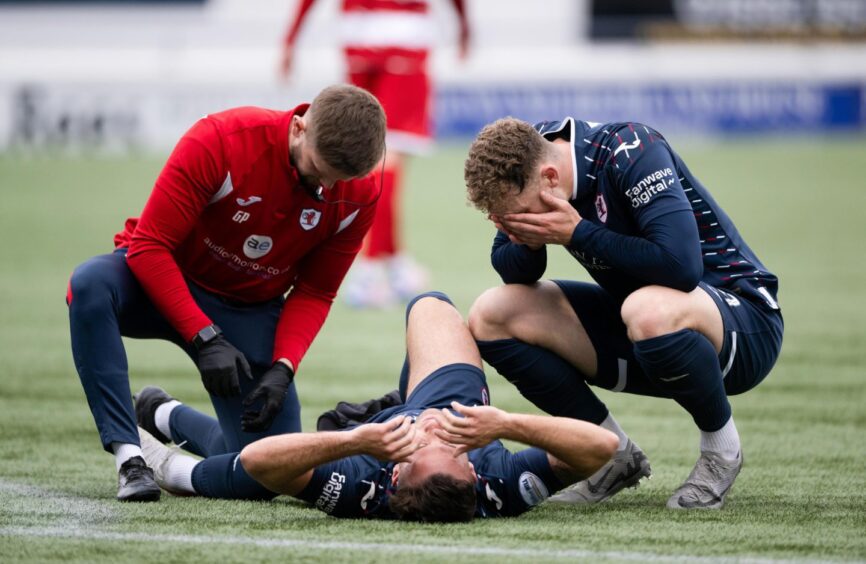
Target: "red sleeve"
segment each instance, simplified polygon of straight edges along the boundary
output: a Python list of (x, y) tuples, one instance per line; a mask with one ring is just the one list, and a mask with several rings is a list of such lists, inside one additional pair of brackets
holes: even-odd
[(213, 123), (205, 118), (195, 124), (178, 143), (156, 181), (153, 191), (147, 202), (132, 237), (127, 258), (128, 265), (156, 307), (185, 340), (190, 341), (196, 333), (211, 322), (194, 301), (172, 252), (189, 234), (205, 206), (224, 181), (226, 173), (221, 141)]
[(375, 213), (375, 205), (359, 209), (357, 218), (345, 230), (338, 233), (308, 256), (299, 267), (299, 276), (284, 306), (277, 328), (274, 350), (274, 360), (285, 358), (289, 360), (296, 371), (301, 360), (324, 323), (342, 281), (360, 249), (365, 235), (369, 229)]
[(295, 16), (287, 32), (283, 43), (290, 46), (294, 45), (301, 26), (309, 10), (313, 4), (315, 0), (300, 0)]

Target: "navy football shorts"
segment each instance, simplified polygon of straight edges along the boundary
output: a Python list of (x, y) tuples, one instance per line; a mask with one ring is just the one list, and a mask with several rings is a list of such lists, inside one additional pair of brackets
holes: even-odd
[[(767, 375), (775, 363), (781, 349), (783, 322), (780, 311), (769, 311), (734, 294), (700, 283), (700, 287), (710, 295), (720, 310), (724, 327), (724, 342), (718, 357), (728, 395), (740, 394), (758, 385)], [(598, 359), (598, 372), (596, 378), (587, 378), (588, 383), (614, 391), (663, 397), (668, 395), (653, 384), (645, 374), (633, 355), (633, 343), (628, 339), (627, 330), (620, 313), (621, 305), (598, 285), (582, 282), (555, 280), (583, 325), (595, 349)]]
[(470, 364), (458, 363), (444, 366), (436, 370), (421, 381), (408, 397), (404, 405), (408, 407), (421, 408), (448, 408), (453, 400), (465, 405), (489, 405), (489, 392), (485, 376), (482, 370)]
[[(427, 408), (450, 408), (452, 400), (468, 406), (489, 405), (489, 392), (485, 376), (482, 370), (470, 364), (457, 363), (444, 366), (434, 371), (418, 384), (403, 404), (386, 409), (378, 413), (368, 420), (367, 423), (380, 423), (399, 415), (417, 416)], [(401, 382), (400, 396), (405, 396), (406, 390), (402, 388), (403, 382)]]

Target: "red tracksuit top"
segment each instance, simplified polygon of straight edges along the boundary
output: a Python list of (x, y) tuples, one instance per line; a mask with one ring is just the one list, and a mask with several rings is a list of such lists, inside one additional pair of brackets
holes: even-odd
[(303, 115), (309, 105), (302, 105), (289, 112), (243, 107), (203, 117), (180, 139), (159, 176), (140, 218), (128, 219), (124, 230), (115, 236), (115, 247), (128, 247), (127, 263), (155, 305), (185, 340), (191, 340), (197, 332), (212, 322), (192, 299), (185, 278), (214, 293), (245, 303), (259, 303), (289, 293), (276, 330), (273, 359), (287, 358), (296, 369), (325, 320), (339, 286), (359, 250), (374, 216), (377, 191), (371, 177), (336, 184), (326, 193), (329, 203), (317, 201), (299, 184), (297, 171), (289, 162), (288, 132), (292, 115)]

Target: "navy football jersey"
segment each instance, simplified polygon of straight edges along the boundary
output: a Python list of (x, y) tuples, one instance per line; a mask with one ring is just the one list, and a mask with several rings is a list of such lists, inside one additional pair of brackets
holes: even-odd
[[(530, 509), (563, 487), (551, 469), (546, 452), (537, 448), (528, 448), (513, 454), (498, 439), (483, 448), (471, 451), (468, 455), (477, 475), (476, 490), (477, 498), (476, 517), (516, 516)], [(388, 497), (395, 491), (390, 481), (395, 463), (380, 461), (369, 455), (356, 455), (321, 465), (316, 468), (308, 485), (296, 496), (330, 515), (342, 517), (393, 519), (397, 517), (388, 508)], [(417, 417), (424, 409), (404, 406), (389, 409), (386, 418), (376, 417), (370, 422), (381, 422), (399, 415)]]
[[(655, 284), (690, 292), (700, 281), (745, 297), (769, 310), (779, 309), (776, 299), (779, 281), (758, 259), (742, 238), (731, 220), (658, 132), (639, 123), (592, 123), (568, 118), (562, 120), (537, 123), (534, 127), (548, 140), (564, 139), (572, 144), (574, 181), (570, 202), (583, 219), (578, 225), (566, 250), (583, 265), (598, 284), (620, 301), (640, 287)], [(544, 247), (536, 251), (510, 242), (504, 233), (498, 232), (494, 242), (491, 261), (505, 282), (533, 283), (542, 276), (546, 267), (546, 251)]]

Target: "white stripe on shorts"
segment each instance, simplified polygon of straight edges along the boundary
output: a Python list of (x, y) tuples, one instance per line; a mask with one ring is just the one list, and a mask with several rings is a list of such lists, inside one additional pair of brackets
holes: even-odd
[(620, 358), (617, 359), (618, 365), (618, 377), (616, 386), (611, 390), (614, 392), (622, 392), (626, 386), (627, 378), (627, 360)]
[(723, 379), (726, 377), (731, 368), (733, 364), (737, 348), (737, 335), (736, 331), (732, 331), (731, 334), (732, 339), (732, 343), (730, 355), (726, 366), (723, 371)]

